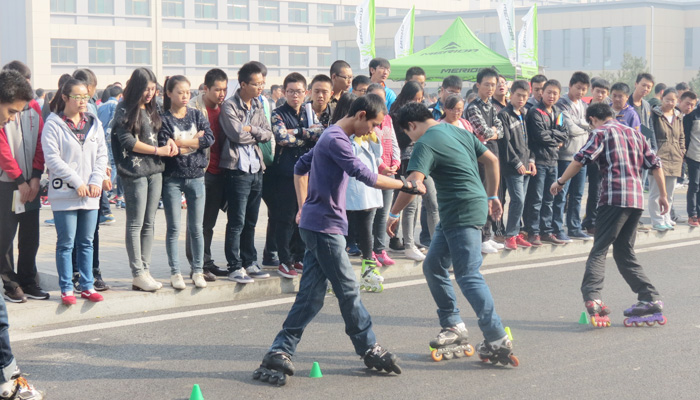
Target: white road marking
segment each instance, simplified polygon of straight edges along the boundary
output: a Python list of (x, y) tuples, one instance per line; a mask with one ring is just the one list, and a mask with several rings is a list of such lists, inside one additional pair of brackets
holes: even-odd
[[(255, 309), (293, 303), (295, 298), (294, 296), (222, 307), (181, 312), (107, 322), (38, 332), (18, 332), (13, 334), (11, 338), (12, 343), (94, 331), (180, 319)], [(587, 257), (582, 256), (568, 259), (487, 269), (482, 271), (484, 275), (555, 266), (577, 262), (585, 261)], [(636, 250), (637, 254), (688, 246), (700, 244), (700, 240), (656, 246)], [(419, 279), (384, 284), (384, 290), (394, 289), (424, 284), (426, 280), (423, 278)]]

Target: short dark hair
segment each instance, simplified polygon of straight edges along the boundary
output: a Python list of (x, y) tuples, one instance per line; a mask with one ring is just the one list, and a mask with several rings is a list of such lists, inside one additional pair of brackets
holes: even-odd
[(463, 83), (461, 78), (458, 76), (454, 75), (450, 75), (443, 79), (442, 86), (441, 86), (443, 89), (448, 88), (458, 88), (461, 92)]
[(264, 76), (262, 77), (266, 77), (268, 73), (268, 70), (266, 66), (262, 63), (258, 61), (250, 61), (250, 63), (255, 65), (259, 68), (261, 72), (260, 73)]
[(677, 91), (686, 90), (690, 90), (690, 89), (689, 85), (685, 82), (681, 82), (677, 84), (676, 84), (675, 88)]
[[(287, 90), (287, 85), (293, 83), (302, 83), (305, 89), (307, 88), (307, 83), (305, 77), (299, 73), (295, 72), (292, 72), (286, 76), (283, 82), (283, 90)], [(271, 88), (271, 92), (275, 90)]]
[(618, 82), (614, 84), (613, 84), (611, 88), (610, 92), (616, 91), (620, 91), (624, 93), (625, 95), (629, 95), (630, 93), (630, 86), (623, 82)]
[(238, 74), (238, 78), (239, 84), (245, 83), (249, 83), (253, 75), (258, 73), (264, 76), (262, 68), (259, 66), (263, 64), (256, 62), (252, 61), (245, 64), (239, 69)]
[(477, 74), (477, 83), (481, 83), (484, 78), (491, 77), (495, 77), (497, 81), (498, 79), (499, 74), (495, 69), (491, 68), (482, 68)]
[(208, 71), (205, 75), (204, 80), (204, 84), (207, 88), (211, 88), (216, 82), (221, 81), (225, 81), (228, 85), (228, 77), (226, 73), (222, 70), (218, 68), (213, 68)]
[(663, 83), (660, 83), (656, 84), (654, 91), (655, 94), (659, 94), (659, 93), (664, 91), (667, 87), (667, 85)]
[(637, 83), (641, 82), (642, 79), (645, 79), (651, 81), (653, 85), (654, 83), (654, 79), (652, 75), (650, 73), (642, 72), (637, 75), (635, 83)]
[(28, 102), (34, 98), (34, 94), (31, 86), (23, 75), (15, 70), (9, 69), (5, 69), (0, 72), (0, 104), (9, 104), (18, 101), (23, 101)]
[(369, 64), (369, 70), (374, 69), (381, 67), (390, 68), (390, 62), (386, 59), (384, 58), (379, 57), (372, 59)]
[(590, 79), (589, 75), (581, 71), (578, 71), (573, 73), (571, 77), (569, 82), (569, 86), (572, 86), (578, 83), (581, 83), (590, 86)]
[(371, 84), (371, 82), (370, 78), (364, 75), (358, 75), (357, 77), (356, 75), (352, 81), (352, 87), (354, 91), (360, 84), (367, 84), (367, 85)]
[(450, 94), (445, 101), (444, 108), (445, 109), (454, 109), (454, 108), (460, 101), (464, 103), (464, 99), (459, 95), (455, 94)]
[(398, 122), (399, 126), (404, 130), (408, 129), (408, 124), (411, 122), (424, 122), (430, 120), (434, 118), (432, 114), (428, 108), (421, 103), (415, 102), (410, 102), (401, 107), (398, 111)]
[(45, 90), (41, 88), (37, 88), (35, 92), (37, 97), (41, 97), (43, 94), (44, 96)]
[(694, 92), (690, 90), (686, 91), (681, 95), (679, 102), (687, 98), (691, 99), (692, 100), (697, 100), (698, 98), (697, 94)]
[(368, 94), (376, 90), (380, 90), (383, 92), (385, 92), (385, 88), (380, 84), (376, 83), (372, 83), (367, 87), (366, 92)]
[(333, 83), (330, 77), (324, 74), (319, 74), (315, 76), (314, 77), (309, 85), (309, 89), (313, 89), (313, 86), (317, 83), (328, 83), (331, 87), (332, 89)]
[(32, 75), (30, 69), (27, 65), (20, 61), (15, 60), (10, 62), (3, 67), (3, 70), (13, 70), (19, 73), (27, 80), (31, 80)]
[(543, 91), (547, 89), (549, 86), (553, 86), (556, 87), (561, 93), (561, 85), (559, 81), (554, 79), (549, 79), (551, 80), (546, 81), (543, 87)]
[(605, 79), (600, 77), (596, 77), (592, 79), (591, 83), (592, 89), (599, 88), (606, 89), (609, 93), (610, 91), (610, 83)]
[(368, 94), (354, 100), (346, 116), (351, 117), (362, 111), (366, 111), (366, 119), (375, 119), (380, 113), (387, 114), (387, 110), (385, 102), (381, 97), (375, 94)]
[(668, 88), (664, 90), (662, 97), (664, 97), (670, 94), (675, 94), (677, 97), (678, 95), (678, 90), (677, 90), (674, 88)]
[(406, 71), (405, 80), (408, 81), (414, 76), (426, 76), (424, 69), (418, 66), (414, 66), (412, 67), (411, 67)]
[(608, 104), (604, 103), (594, 103), (589, 106), (586, 111), (586, 120), (589, 121), (593, 118), (603, 121), (613, 118), (614, 114), (612, 108)]
[(97, 86), (97, 78), (94, 72), (87, 68), (76, 69), (71, 76), (75, 79), (85, 82), (88, 87), (93, 86)]
[(115, 98), (123, 93), (123, 89), (121, 87), (114, 85), (113, 85), (106, 90), (109, 92), (109, 97), (115, 97)]
[(282, 86), (275, 84), (270, 87), (270, 91), (271, 93), (277, 90), (278, 89), (282, 89)]
[(329, 72), (331, 76), (335, 74), (336, 75), (340, 74), (342, 69), (347, 68), (351, 68), (350, 64), (343, 60), (336, 60), (331, 66)]
[(530, 83), (531, 85), (537, 83), (537, 84), (542, 83), (546, 83), (548, 79), (547, 78), (547, 77), (541, 74), (537, 74), (530, 79)]
[(523, 80), (517, 80), (512, 83), (510, 90), (511, 94), (517, 92), (515, 91), (520, 89), (524, 90), (528, 93), (530, 93), (530, 87), (527, 81)]

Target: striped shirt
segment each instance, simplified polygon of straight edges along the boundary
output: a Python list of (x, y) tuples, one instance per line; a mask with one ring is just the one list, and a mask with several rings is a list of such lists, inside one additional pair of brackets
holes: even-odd
[(652, 150), (642, 134), (635, 130), (623, 125), (614, 119), (611, 119), (598, 129), (592, 131), (591, 138), (574, 157), (574, 160), (586, 165), (592, 162), (596, 162), (600, 170), (600, 198), (597, 206), (609, 205), (627, 208), (644, 209), (643, 183), (641, 179), (642, 169), (655, 169), (661, 167), (661, 161)]

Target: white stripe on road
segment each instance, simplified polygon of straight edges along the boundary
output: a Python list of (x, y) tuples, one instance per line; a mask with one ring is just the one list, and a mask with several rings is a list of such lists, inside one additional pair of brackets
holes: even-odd
[[(295, 298), (291, 296), (282, 298), (237, 305), (181, 312), (144, 317), (65, 328), (32, 333), (23, 333), (19, 332), (12, 335), (11, 339), (13, 343), (85, 332), (166, 321), (224, 313), (256, 309), (293, 303)], [(586, 261), (587, 255), (568, 259), (488, 269), (481, 271), (483, 275), (555, 266), (577, 262)], [(636, 250), (637, 254), (700, 244), (700, 240), (656, 246)], [(425, 278), (384, 284), (384, 290), (413, 286), (426, 283)]]

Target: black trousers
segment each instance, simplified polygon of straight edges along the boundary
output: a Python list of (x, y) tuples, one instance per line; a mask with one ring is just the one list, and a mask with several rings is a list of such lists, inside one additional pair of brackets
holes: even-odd
[(274, 208), (274, 200), (276, 192), (275, 185), (275, 176), (268, 168), (263, 175), (263, 180), (262, 199), (268, 210), (268, 221), (267, 225), (265, 246), (263, 252), (263, 261), (270, 261), (278, 259), (278, 254), (276, 242), (276, 225), (271, 215), (274, 211), (270, 211)]
[[(13, 191), (17, 189), (15, 184), (2, 182), (0, 186), (0, 273), (3, 281), (3, 285), (6, 290), (13, 290), (17, 287), (29, 287), (36, 284), (37, 269), (35, 261), (39, 246), (39, 208), (16, 215), (12, 210)], [(15, 273), (14, 262), (14, 254), (13, 241), (18, 232), (18, 249), (17, 270)], [(34, 201), (38, 202), (38, 196)]]
[(347, 243), (356, 243), (362, 253), (362, 258), (368, 260), (372, 260), (373, 246), (373, 239), (372, 228), (376, 209), (371, 209), (369, 210), (347, 211), (348, 225), (348, 236)]
[(597, 205), (599, 198), (600, 175), (597, 163), (590, 163), (587, 167), (587, 173), (589, 186), (588, 187), (588, 193), (586, 205), (585, 217), (582, 223), (582, 227), (586, 229), (596, 227), (597, 211)]
[(638, 294), (638, 301), (655, 301), (659, 294), (644, 272), (636, 257), (634, 249), (638, 223), (643, 211), (642, 209), (625, 208), (605, 205), (598, 208), (598, 217), (596, 221), (596, 230), (593, 247), (586, 263), (586, 268), (581, 288), (584, 301), (600, 299), (605, 275), (605, 265), (608, 248), (613, 245), (613, 256), (619, 271), (634, 293)]
[(274, 225), (275, 239), (276, 248), (280, 262), (290, 266), (295, 262), (303, 260), (305, 248), (300, 236), (298, 226), (295, 221), (298, 209), (293, 177), (283, 176), (278, 175), (275, 180), (275, 192), (272, 210), (272, 221)]

